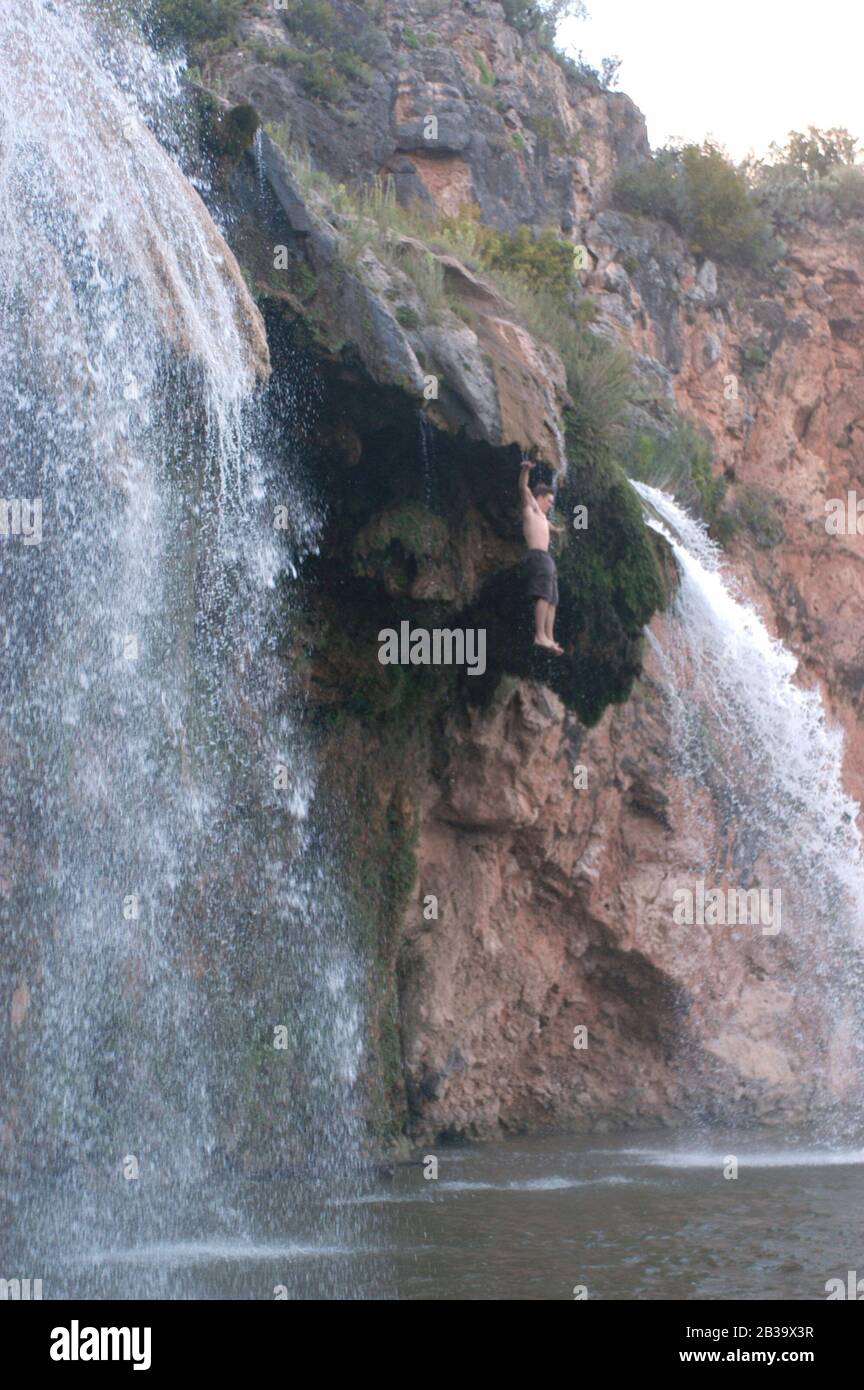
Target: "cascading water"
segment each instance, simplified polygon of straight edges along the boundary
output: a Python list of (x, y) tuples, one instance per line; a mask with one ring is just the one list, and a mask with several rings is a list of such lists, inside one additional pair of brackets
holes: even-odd
[[(782, 892), (782, 931), (777, 940), (799, 995), (810, 999), (815, 1033), (800, 1044), (810, 1054), (821, 1038), (820, 1062), (829, 1096), (813, 1097), (814, 1108), (830, 1115), (833, 1134), (855, 1127), (864, 1083), (864, 1053), (859, 1042), (864, 1015), (864, 868), (857, 803), (843, 791), (841, 731), (829, 728), (818, 692), (795, 684), (796, 660), (782, 644), (771, 637), (757, 613), (736, 595), (734, 582), (721, 571), (720, 554), (703, 527), (662, 491), (634, 482), (645, 506), (647, 519), (671, 543), (681, 583), (662, 639), (649, 634), (670, 706), (675, 769), (689, 787), (709, 790), (721, 833), (712, 848), (709, 837), (700, 869), (711, 884), (769, 884)], [(842, 1059), (832, 1078), (831, 1054)]]
[[(345, 1245), (350, 1206), (326, 1201), (357, 1162), (359, 1128), (354, 1091), (361, 1051), (358, 967), (315, 818), (313, 762), (278, 649), (286, 614), (285, 573), (315, 543), (316, 523), (296, 486), (268, 415), (266, 339), (237, 267), (199, 198), (163, 147), (179, 94), (174, 73), (142, 45), (94, 25), (82, 3), (23, 0), (0, 10), (0, 412), (6, 533), (0, 540), (2, 567), (2, 984), (13, 1005), (3, 1109), (3, 1162), (14, 1174), (4, 1193), (18, 1231), (3, 1259), (45, 1282), (45, 1295), (122, 1292), (125, 1268), (136, 1296), (182, 1291), (183, 1249), (207, 1259), (208, 1243), (250, 1239), (246, 1219), (215, 1176), (222, 1168), (285, 1173), (326, 1189), (320, 1200), (284, 1195), (280, 1222), (298, 1248)], [(276, 1279), (294, 1292), (350, 1289), (345, 1260), (323, 1277), (278, 1249)], [(41, 506), (41, 544), (14, 520)], [(287, 507), (295, 528), (288, 536), (272, 526), (275, 507)]]

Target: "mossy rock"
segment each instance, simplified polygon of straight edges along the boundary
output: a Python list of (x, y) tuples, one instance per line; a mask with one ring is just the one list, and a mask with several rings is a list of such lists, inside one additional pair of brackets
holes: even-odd
[[(366, 540), (363, 544), (366, 549), (386, 549), (394, 540), (399, 541), (409, 553), (426, 556), (440, 556), (448, 543), (449, 532), (445, 521), (419, 502), (408, 502), (376, 516), (362, 533)], [(358, 551), (361, 545), (358, 537)]]
[(352, 549), (354, 573), (365, 578), (385, 577), (389, 593), (408, 592), (422, 569), (433, 582), (429, 596), (446, 601), (453, 594), (454, 582), (449, 530), (445, 521), (419, 502), (409, 502), (374, 516), (356, 537)]

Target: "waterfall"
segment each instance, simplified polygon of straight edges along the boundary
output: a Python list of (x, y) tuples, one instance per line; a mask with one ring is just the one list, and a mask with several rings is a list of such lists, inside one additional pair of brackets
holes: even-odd
[(690, 790), (692, 824), (699, 820), (697, 795), (710, 794), (715, 826), (704, 835), (699, 871), (711, 884), (769, 884), (782, 892), (782, 929), (774, 947), (777, 974), (798, 994), (801, 1015), (811, 1008), (812, 1031), (800, 1038), (800, 1048), (822, 1072), (827, 1095), (813, 1096), (813, 1106), (854, 1125), (864, 1079), (864, 1055), (859, 1041), (864, 1013), (864, 868), (858, 804), (843, 790), (843, 732), (829, 727), (818, 691), (796, 683), (797, 659), (768, 630), (722, 568), (720, 552), (702, 526), (662, 491), (634, 482), (650, 524), (671, 544), (679, 571), (679, 589), (667, 619), (648, 635), (670, 710), (673, 770)]
[[(12, 1012), (0, 1148), (17, 1233), (9, 1253), (46, 1280), (46, 1297), (89, 1290), (103, 1296), (119, 1290), (111, 1252), (163, 1248), (204, 1235), (240, 1241), (249, 1236), (241, 1201), (228, 1197), (219, 1173), (268, 1171), (331, 1187), (356, 1165), (360, 1130), (355, 1088), (362, 1050), (359, 971), (345, 912), (328, 874), (326, 836), (315, 814), (314, 756), (280, 651), (292, 604), (290, 576), (319, 528), (273, 418), (265, 330), (238, 267), (199, 196), (165, 148), (182, 148), (171, 123), (182, 103), (175, 69), (130, 37), (98, 24), (75, 0), (21, 0), (0, 10), (0, 423), (3, 439), (0, 773), (0, 982)], [(310, 1246), (343, 1240), (344, 1207), (300, 1199), (286, 1226)], [(136, 1297), (168, 1289), (163, 1263), (135, 1276)], [(277, 507), (292, 521), (288, 531), (273, 526)], [(302, 1292), (307, 1274), (282, 1279)], [(280, 401), (281, 430), (292, 404)]]

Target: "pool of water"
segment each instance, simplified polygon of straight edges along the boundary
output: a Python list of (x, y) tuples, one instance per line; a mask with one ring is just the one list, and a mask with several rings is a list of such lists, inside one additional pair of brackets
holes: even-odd
[(44, 1298), (346, 1298), (426, 1300), (572, 1300), (582, 1288), (590, 1300), (824, 1300), (826, 1281), (864, 1268), (864, 1151), (725, 1134), (687, 1143), (662, 1134), (620, 1138), (545, 1138), (474, 1147), (429, 1149), (436, 1162), (401, 1165), (339, 1195), (324, 1185), (239, 1180), (215, 1189), (165, 1190), (161, 1224), (154, 1231), (151, 1202), (146, 1222), (134, 1211), (143, 1194), (127, 1183), (119, 1216), (109, 1192), (93, 1190), (73, 1233), (50, 1249), (35, 1252), (21, 1227), (5, 1259), (9, 1276), (43, 1277)]

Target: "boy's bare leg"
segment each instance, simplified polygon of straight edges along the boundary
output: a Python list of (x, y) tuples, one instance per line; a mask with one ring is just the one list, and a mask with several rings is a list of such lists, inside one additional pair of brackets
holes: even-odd
[(547, 613), (550, 607), (548, 601), (538, 598), (535, 602), (535, 630), (534, 641), (536, 645), (547, 647), (552, 645), (546, 634)]
[(554, 634), (554, 627), (556, 612), (556, 606), (549, 603), (545, 620), (544, 634), (548, 642), (559, 654), (563, 654), (563, 648), (555, 641)]

